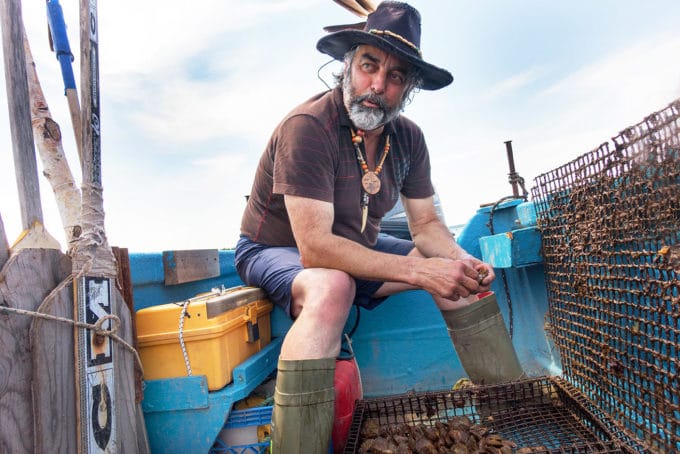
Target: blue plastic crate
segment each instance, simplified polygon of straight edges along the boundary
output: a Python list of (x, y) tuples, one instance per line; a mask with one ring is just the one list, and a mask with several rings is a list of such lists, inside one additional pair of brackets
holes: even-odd
[[(233, 410), (229, 415), (223, 427), (225, 429), (230, 429), (257, 426), (270, 424), (273, 406), (264, 406), (238, 410)], [(269, 445), (269, 441), (265, 441), (251, 444), (227, 446), (222, 440), (218, 438), (210, 451), (210, 454), (260, 454), (268, 452)]]
[[(223, 427), (225, 429), (265, 425), (270, 424), (273, 406), (263, 406), (261, 407), (256, 407), (240, 410), (235, 410), (230, 413), (228, 418)], [(208, 454), (263, 454), (269, 452), (270, 445), (270, 441), (266, 441), (245, 445), (239, 445), (227, 446), (222, 440), (218, 438)], [(333, 447), (331, 443), (329, 447), (328, 454), (333, 454)]]
[(273, 338), (270, 344), (235, 368), (233, 373), (234, 381), (221, 390), (208, 392), (206, 376), (189, 376), (145, 381), (146, 386), (142, 406), (145, 418), (151, 452), (157, 454), (209, 453), (235, 403), (245, 398), (275, 370), (283, 338)]
[(226, 446), (219, 438), (211, 449), (209, 454), (261, 454), (268, 453), (270, 444), (268, 441), (249, 445)]
[(273, 408), (272, 406), (262, 406), (239, 410), (235, 410), (231, 412), (223, 428), (235, 428), (270, 424)]

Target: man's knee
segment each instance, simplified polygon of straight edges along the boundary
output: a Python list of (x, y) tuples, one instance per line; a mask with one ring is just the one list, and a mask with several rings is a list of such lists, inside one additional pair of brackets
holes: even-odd
[(317, 312), (331, 318), (346, 318), (354, 299), (356, 288), (354, 278), (342, 271), (330, 269), (312, 268), (300, 272), (293, 282), (292, 300), (293, 306), (291, 312), (296, 317), (303, 308), (311, 312)]
[(336, 270), (325, 270), (328, 272), (325, 278), (326, 280), (325, 285), (322, 291), (326, 292), (330, 295), (340, 295), (351, 303), (354, 298), (356, 289), (355, 284), (355, 280), (348, 274), (342, 271)]

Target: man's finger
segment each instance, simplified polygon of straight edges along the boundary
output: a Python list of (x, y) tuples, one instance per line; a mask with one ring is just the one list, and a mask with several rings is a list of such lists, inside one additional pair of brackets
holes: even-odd
[(487, 286), (493, 280), (492, 276), (491, 279), (487, 279), (493, 274), (491, 269), (485, 264), (481, 264), (481, 265), (475, 268), (477, 272), (477, 282), (481, 285), (487, 281)]

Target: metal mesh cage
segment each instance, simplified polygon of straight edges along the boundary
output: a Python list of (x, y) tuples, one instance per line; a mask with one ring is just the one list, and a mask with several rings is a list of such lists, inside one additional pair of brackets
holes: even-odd
[(366, 423), (374, 422), (384, 431), (404, 424), (414, 427), (428, 427), (463, 416), (475, 424), (481, 424), (493, 433), (513, 442), (515, 452), (548, 453), (618, 453), (635, 452), (634, 445), (618, 432), (615, 425), (607, 416), (600, 413), (570, 384), (559, 378), (542, 377), (498, 385), (471, 387), (453, 391), (423, 392), (358, 401), (344, 453), (379, 452), (365, 449), (366, 435), (362, 429)]
[(567, 164), (537, 178), (532, 193), (536, 206), (542, 241), (548, 293), (548, 329), (560, 353), (565, 379), (582, 392), (625, 433), (653, 452), (680, 452), (680, 259), (680, 104), (680, 99), (640, 123), (625, 130), (613, 140)]

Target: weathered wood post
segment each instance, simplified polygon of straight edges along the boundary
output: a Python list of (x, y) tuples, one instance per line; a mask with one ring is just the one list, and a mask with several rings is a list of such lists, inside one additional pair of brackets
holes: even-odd
[(1, 8), (2, 36), (7, 94), (15, 171), (21, 212), (23, 232), (14, 248), (16, 250), (25, 247), (34, 247), (60, 249), (59, 243), (43, 228), (43, 216), (40, 198), (39, 180), (31, 122), (28, 85), (23, 42), (24, 31), (20, 0), (1, 0)]
[[(22, 239), (32, 239), (31, 232), (45, 233), (41, 223), (43, 219), (39, 191), (38, 176), (30, 118), (29, 99), (23, 42), (23, 25), (20, 2), (16, 0), (0, 0), (0, 11), (9, 114), (14, 159), (24, 233)], [(2, 311), (0, 315), (0, 417), (0, 452), (33, 453), (33, 420), (31, 383), (32, 367), (29, 337), (30, 317)], [(0, 277), (0, 306), (11, 309), (34, 311), (46, 296), (68, 273), (68, 267), (64, 266), (63, 255), (58, 249), (59, 245), (52, 240), (40, 248), (12, 251), (12, 255), (7, 258)]]
[(30, 229), (36, 221), (42, 224), (43, 218), (40, 197), (38, 175), (30, 116), (29, 97), (24, 49), (23, 44), (23, 29), (21, 7), (20, 0), (0, 0), (1, 9), (2, 33), (5, 72), (12, 144), (22, 221), (22, 227), (26, 230)]

